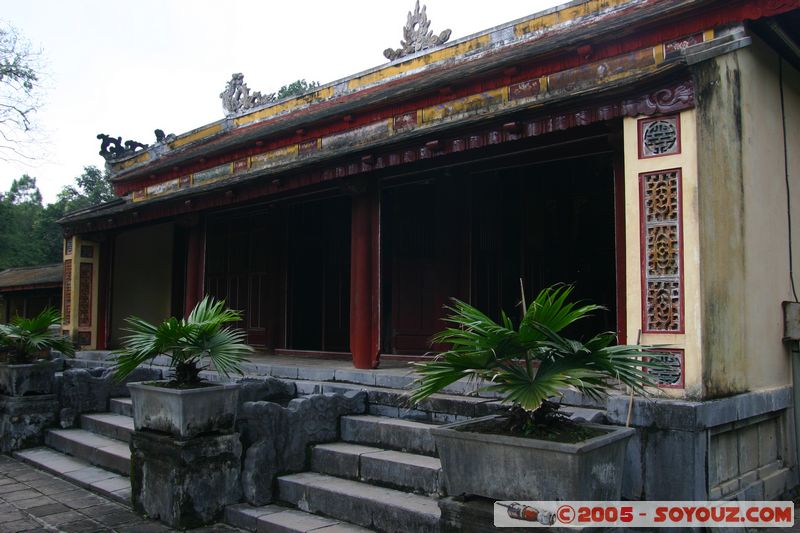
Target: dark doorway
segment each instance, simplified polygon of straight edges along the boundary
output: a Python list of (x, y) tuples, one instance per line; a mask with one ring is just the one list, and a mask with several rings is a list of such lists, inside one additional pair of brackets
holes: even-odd
[(294, 205), (288, 209), (287, 224), (288, 229), (287, 278), (288, 282), (287, 299), (287, 349), (344, 352), (349, 351), (349, 326), (351, 206), (349, 198), (336, 198)]
[(568, 333), (581, 337), (602, 331), (614, 331), (616, 327), (616, 302), (614, 180), (612, 161), (608, 154), (525, 166), (475, 175), (473, 183), (473, 304), (497, 320), (502, 309), (517, 322), (522, 314), (520, 278), (528, 301), (542, 288), (558, 283), (574, 284), (573, 298), (606, 306), (608, 310), (576, 325), (575, 331)]
[(423, 181), (385, 188), (382, 198), (383, 351), (395, 354), (423, 354), (431, 350), (430, 337), (445, 326), (443, 307), (452, 296), (465, 300), (498, 319), (502, 308), (516, 323), (521, 315), (520, 278), (529, 299), (543, 287), (561, 282), (575, 285), (574, 297), (603, 305), (609, 309), (582, 323), (571, 334), (582, 336), (601, 331), (615, 331), (616, 277), (614, 178), (611, 153), (531, 164), (517, 158), (504, 169), (497, 161), (490, 166), (461, 167)]

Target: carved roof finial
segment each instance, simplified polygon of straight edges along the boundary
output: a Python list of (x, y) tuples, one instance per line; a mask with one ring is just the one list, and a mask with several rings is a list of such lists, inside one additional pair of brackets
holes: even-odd
[(276, 99), (274, 93), (263, 95), (259, 91), (255, 91), (251, 96), (250, 90), (244, 82), (242, 73), (233, 73), (230, 81), (228, 81), (225, 89), (220, 95), (225, 112), (227, 116), (272, 102)]
[(420, 51), (440, 45), (446, 42), (450, 37), (452, 30), (446, 29), (436, 36), (429, 30), (430, 22), (427, 17), (425, 4), (420, 11), (419, 0), (417, 0), (414, 12), (409, 11), (407, 17), (407, 22), (403, 29), (403, 33), (404, 39), (400, 42), (401, 48), (397, 49), (388, 48), (384, 52), (384, 56), (391, 61), (407, 55), (410, 55)]
[(115, 138), (105, 134), (98, 134), (96, 138), (101, 140), (101, 148), (99, 154), (107, 161), (124, 158), (133, 155), (138, 151), (147, 149), (148, 145), (131, 140), (122, 142), (122, 137)]

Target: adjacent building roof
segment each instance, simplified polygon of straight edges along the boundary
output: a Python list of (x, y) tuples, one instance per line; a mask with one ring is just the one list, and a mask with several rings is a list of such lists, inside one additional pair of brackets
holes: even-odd
[(0, 292), (8, 292), (32, 289), (57, 287), (62, 285), (63, 267), (61, 263), (47, 265), (12, 268), (0, 271)]

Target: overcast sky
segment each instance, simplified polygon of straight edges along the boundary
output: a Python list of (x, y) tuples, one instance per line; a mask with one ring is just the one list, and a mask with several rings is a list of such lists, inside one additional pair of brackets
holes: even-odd
[[(299, 78), (327, 83), (387, 62), (381, 53), (388, 47), (399, 47), (407, 12), (414, 8), (414, 0), (267, 1), (139, 0), (128, 2), (43, 0), (5, 1), (0, 17), (17, 28), (43, 54), (46, 90), (36, 121), (40, 134), (42, 156), (30, 165), (0, 161), (0, 191), (6, 191), (12, 180), (25, 172), (37, 178), (46, 202), (53, 201), (57, 192), (89, 165), (103, 166), (96, 134), (103, 133), (152, 144), (154, 128), (179, 134), (224, 117), (219, 95), (233, 72), (243, 72), (249, 88), (267, 93)], [(427, 11), (433, 33), (452, 28), (451, 41), (562, 3), (549, 0), (508, 1), (500, 3), (472, 0), (427, 0)]]

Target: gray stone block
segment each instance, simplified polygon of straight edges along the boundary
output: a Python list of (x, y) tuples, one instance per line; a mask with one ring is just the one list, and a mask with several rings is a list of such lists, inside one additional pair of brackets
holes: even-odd
[(365, 481), (405, 491), (411, 491), (424, 494), (438, 494), (443, 492), (443, 480), (441, 476), (441, 461), (436, 458), (393, 451), (379, 451), (381, 452), (361, 455), (360, 478)]
[(788, 482), (791, 478), (789, 469), (782, 469), (763, 478), (764, 495), (764, 499), (769, 500), (775, 500), (782, 496), (792, 487), (788, 486)]
[(383, 405), (379, 404), (369, 404), (368, 409), (368, 413), (372, 415), (379, 416), (384, 416), (388, 417), (399, 418), (399, 414), (400, 408), (396, 406)]
[(279, 378), (298, 379), (298, 367), (294, 366), (276, 366), (271, 367), (270, 371), (270, 375)]
[(321, 528), (327, 527), (339, 524), (339, 521), (295, 510), (283, 510), (282, 512), (276, 513), (271, 513), (258, 518), (256, 531), (259, 533), (292, 533), (317, 531)]
[(258, 519), (263, 516), (285, 511), (285, 508), (273, 505), (268, 505), (259, 507), (255, 507), (245, 503), (241, 504), (230, 505), (225, 508), (225, 522), (230, 525), (235, 527), (252, 531), (256, 531)]
[(108, 411), (110, 397), (129, 397), (128, 383), (161, 379), (162, 374), (160, 369), (145, 367), (139, 367), (123, 380), (118, 383), (113, 377), (112, 368), (71, 369), (64, 371), (62, 375), (62, 382), (59, 393), (59, 399), (63, 408), (73, 409), (77, 414)]
[(79, 429), (70, 429), (66, 430), (52, 430), (48, 432), (45, 440), (48, 446), (67, 454), (83, 459), (92, 464), (120, 474), (128, 474), (130, 470), (129, 456), (130, 452), (127, 445), (119, 441)]
[(284, 500), (309, 512), (322, 512), (331, 517), (389, 533), (405, 533), (411, 531), (420, 533), (438, 532), (440, 513), (435, 499), (337, 478), (315, 473), (301, 473), (278, 478), (280, 496)]
[(292, 400), (287, 407), (271, 402), (247, 402), (242, 405), (237, 426), (240, 430), (245, 448), (242, 484), (245, 500), (252, 505), (263, 505), (273, 500), (273, 482), (278, 473), (297, 472), (307, 469), (308, 447), (313, 444), (335, 441), (339, 436), (339, 419), (342, 415), (362, 413), (366, 411), (366, 393), (349, 391), (345, 394), (331, 395), (317, 395)]
[(388, 374), (378, 373), (375, 377), (375, 385), (378, 387), (406, 390), (410, 389), (413, 382), (416, 378), (416, 376), (409, 374)]
[(707, 500), (706, 476), (707, 438), (704, 432), (697, 433), (687, 431), (644, 429), (642, 440), (644, 444), (642, 452), (643, 457), (644, 497), (649, 500)]
[(360, 473), (360, 462), (362, 454), (380, 452), (380, 449), (346, 443), (333, 443), (331, 444), (323, 444), (315, 446), (312, 450), (311, 463), (311, 467), (313, 471), (349, 479), (359, 479)]
[(342, 439), (348, 442), (377, 446), (426, 455), (435, 455), (435, 444), (430, 431), (431, 425), (412, 421), (366, 415), (368, 416), (347, 416), (342, 418)]
[(110, 413), (97, 413), (93, 414), (86, 414), (81, 416), (81, 428), (97, 434), (128, 443), (134, 430), (134, 425), (131, 417)]
[(303, 395), (322, 394), (322, 386), (319, 382), (306, 381), (302, 381), (300, 380), (295, 382), (296, 389), (297, 395)]
[(297, 376), (299, 380), (322, 381), (334, 381), (335, 369), (331, 368), (309, 367), (300, 366), (302, 367), (298, 367), (298, 374)]
[(240, 473), (242, 448), (238, 434), (207, 436), (196, 437), (184, 440), (143, 431), (134, 433), (131, 443), (132, 456), (131, 479), (133, 505), (135, 509), (176, 528), (191, 528), (215, 522), (222, 517), (225, 506), (239, 502), (241, 495)]
[(297, 389), (295, 383), (281, 380), (270, 376), (259, 378), (246, 378), (236, 381), (240, 384), (239, 401), (240, 405), (246, 402), (255, 401), (274, 401), (287, 399), (296, 397)]
[(132, 417), (133, 415), (132, 401), (128, 398), (111, 398), (109, 401), (109, 407), (110, 412), (121, 415), (125, 416)]
[(357, 384), (370, 385), (374, 386), (376, 383), (376, 373), (372, 371), (363, 371), (351, 369), (336, 369), (334, 380), (338, 381)]
[(55, 395), (40, 395), (17, 397), (0, 396), (0, 454), (40, 445), (43, 441), (46, 430), (56, 425), (59, 405)]

